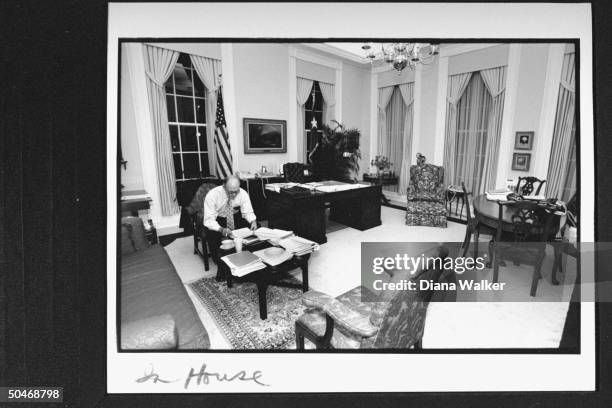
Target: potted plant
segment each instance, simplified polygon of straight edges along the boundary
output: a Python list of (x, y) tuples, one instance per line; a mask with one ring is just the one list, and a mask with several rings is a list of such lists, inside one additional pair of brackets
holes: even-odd
[(313, 172), (316, 179), (323, 180), (329, 179), (348, 182), (354, 182), (358, 180), (359, 164), (359, 159), (361, 159), (361, 154), (359, 148), (360, 130), (353, 128), (347, 129), (337, 121), (331, 120), (336, 124), (333, 128), (327, 125), (324, 125), (318, 142), (310, 156)]

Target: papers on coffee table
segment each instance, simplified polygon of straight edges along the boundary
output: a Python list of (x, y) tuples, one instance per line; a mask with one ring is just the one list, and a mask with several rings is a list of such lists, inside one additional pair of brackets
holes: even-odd
[(279, 241), (279, 245), (286, 249), (288, 251), (295, 255), (303, 255), (314, 252), (319, 249), (319, 245), (316, 242), (308, 240), (304, 238), (296, 236), (292, 236), (287, 238), (286, 238)]
[(276, 266), (292, 258), (293, 257), (293, 253), (289, 251), (285, 250), (281, 253), (276, 255), (271, 255), (265, 252), (271, 248), (267, 248), (254, 252), (253, 254), (258, 257), (266, 264), (272, 266)]
[(248, 251), (242, 251), (242, 252), (231, 254), (220, 258), (228, 265), (233, 276), (240, 277), (244, 276), (254, 271), (262, 269), (266, 267), (259, 257)]
[(254, 234), (261, 240), (275, 239), (278, 240), (289, 237), (289, 236), (293, 235), (293, 232), (279, 229), (273, 229), (262, 227), (255, 230)]

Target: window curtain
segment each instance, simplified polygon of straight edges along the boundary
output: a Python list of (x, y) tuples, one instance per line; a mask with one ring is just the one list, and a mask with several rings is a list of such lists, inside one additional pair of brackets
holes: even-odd
[(304, 105), (308, 99), (312, 89), (314, 81), (308, 79), (297, 77), (297, 88), (296, 92), (297, 100), (297, 126), (298, 138), (297, 136), (298, 144), (298, 158), (304, 157), (305, 135), (305, 112)]
[(387, 133), (386, 118), (386, 108), (391, 98), (394, 88), (394, 86), (378, 88), (378, 154), (381, 155), (388, 156), (388, 152), (384, 148), (384, 140)]
[(471, 72), (459, 74), (450, 76), (447, 93), (447, 107), (445, 137), (444, 156), (443, 166), (448, 176), (445, 181), (445, 184), (453, 183), (455, 179), (455, 172), (454, 174), (455, 164), (456, 141), (457, 135), (457, 104), (467, 86), (472, 74)]
[(335, 97), (335, 85), (323, 82), (319, 82), (319, 86), (323, 97), (324, 102), (323, 117), (323, 123), (328, 125), (331, 120), (335, 119), (335, 106), (336, 102)]
[(178, 52), (144, 44), (144, 62), (152, 123), (155, 149), (155, 159), (160, 197), (160, 207), (163, 216), (169, 216), (179, 212), (179, 207), (176, 200), (176, 183), (169, 130), (165, 92), (164, 86), (172, 72), (179, 56)]
[(506, 67), (500, 67), (480, 71), (480, 75), (492, 99), (488, 117), (486, 148), (484, 160), (481, 189), (479, 192), (483, 193), (487, 190), (495, 188), (501, 133), (505, 95)]
[[(392, 94), (385, 110), (386, 122), (386, 134), (383, 139), (383, 147), (384, 155), (388, 157), (395, 170), (399, 173), (402, 168), (402, 164), (404, 157), (404, 133), (407, 109), (400, 90), (398, 86), (394, 86)], [(393, 186), (385, 186), (384, 189), (388, 191), (398, 191), (398, 185)]]
[(482, 194), (485, 190), (484, 168), (488, 145), (489, 133), (490, 112), (492, 107), (492, 99), (479, 72), (474, 72), (471, 77), (465, 90), (457, 105), (456, 111), (457, 115), (456, 119), (457, 125), (454, 156), (455, 162), (455, 167), (451, 168), (454, 178), (449, 178), (445, 183), (457, 185), (463, 181), (467, 189), (472, 191), (475, 195)]
[(399, 171), (399, 180), (398, 189), (401, 194), (405, 194), (407, 190), (409, 182), (410, 164), (410, 158), (413, 156), (411, 151), (413, 135), (413, 113), (414, 91), (414, 83), (399, 84), (399, 89), (406, 108), (403, 130), (403, 141), (401, 166), (396, 167)]
[[(207, 141), (209, 160), (210, 163), (216, 163), (216, 150), (210, 147), (214, 145), (214, 133), (215, 129), (214, 122), (216, 116), (217, 94), (217, 90), (220, 86), (221, 64), (220, 60), (203, 57), (202, 56), (190, 55), (192, 63), (198, 76), (206, 88), (206, 104), (205, 106), (207, 122), (206, 127)], [(213, 169), (214, 165), (209, 167)]]
[[(570, 170), (569, 166), (572, 143), (572, 130), (574, 126), (575, 114), (575, 53), (569, 53), (564, 56), (556, 113), (553, 135), (553, 139), (547, 177), (546, 190), (547, 197), (561, 198), (565, 185), (566, 180), (568, 179), (567, 174)], [(574, 137), (573, 143), (576, 142)]]

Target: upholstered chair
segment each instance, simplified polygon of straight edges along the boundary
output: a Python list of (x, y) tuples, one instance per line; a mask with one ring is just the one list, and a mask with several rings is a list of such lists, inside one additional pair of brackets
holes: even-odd
[[(203, 183), (196, 192), (190, 204), (186, 209), (191, 218), (193, 230), (194, 254), (199, 254), (203, 259), (205, 266), (205, 271), (209, 271), (209, 256), (206, 237), (206, 229), (203, 224), (204, 211), (203, 206), (205, 197), (210, 190), (217, 186), (212, 183)], [(199, 244), (201, 242), (201, 249), (200, 251)]]
[(304, 172), (305, 167), (303, 163), (295, 162), (290, 163), (285, 163), (283, 166), (283, 171), (286, 182), (291, 182), (302, 183), (305, 181)]
[(405, 220), (406, 225), (440, 227), (447, 228), (447, 209), (445, 203), (444, 171), (443, 167), (425, 163), (426, 159), (420, 152), (417, 156), (417, 164), (410, 167), (410, 178), (407, 193), (407, 208)]
[[(378, 296), (363, 286), (359, 286), (335, 298), (317, 291), (309, 291), (303, 294), (303, 304), (308, 307), (296, 322), (296, 349), (304, 349), (304, 340), (307, 339), (314, 343), (317, 349), (333, 348), (338, 349), (380, 348), (396, 349), (420, 348), (423, 335), (428, 304), (432, 301), (454, 301), (455, 291), (435, 292), (431, 290), (404, 290), (385, 291)], [(439, 264), (429, 269), (420, 269), (414, 274), (407, 270), (386, 271), (390, 282), (415, 281), (417, 289), (421, 280), (440, 282), (455, 282), (454, 271), (441, 269)], [(427, 257), (440, 257), (443, 265), (449, 251), (445, 246), (437, 246), (423, 253)]]

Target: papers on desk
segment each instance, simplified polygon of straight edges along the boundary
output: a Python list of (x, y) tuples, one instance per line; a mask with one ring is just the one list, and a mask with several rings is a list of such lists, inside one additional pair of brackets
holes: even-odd
[(286, 238), (293, 235), (293, 232), (279, 229), (273, 229), (262, 227), (255, 230), (254, 234), (261, 240), (267, 240), (271, 239), (278, 240)]
[(242, 251), (242, 252), (231, 254), (220, 258), (228, 265), (233, 276), (240, 277), (244, 276), (252, 272), (265, 268), (265, 265), (259, 257), (248, 251)]
[(523, 199), (528, 200), (540, 201), (544, 201), (546, 200), (546, 196), (544, 195), (529, 195), (527, 196), (523, 196)]
[(282, 188), (290, 188), (295, 186), (299, 184), (297, 183), (290, 182), (286, 183), (269, 183), (265, 185), (265, 189), (271, 191), (280, 192), (281, 187)]
[(507, 200), (507, 196), (511, 192), (506, 189), (498, 189), (496, 190), (491, 190), (486, 192), (486, 196), (487, 200), (496, 201), (503, 201)]
[(299, 256), (314, 252), (319, 249), (319, 245), (317, 243), (298, 236), (294, 236), (287, 238), (283, 239), (278, 242), (279, 245), (287, 250), (287, 251)]
[(343, 191), (355, 189), (360, 188), (367, 187), (367, 185), (357, 183), (353, 184), (351, 184), (345, 183), (347, 184), (327, 185), (323, 185), (316, 187), (317, 192), (318, 191), (330, 193), (329, 192)]

